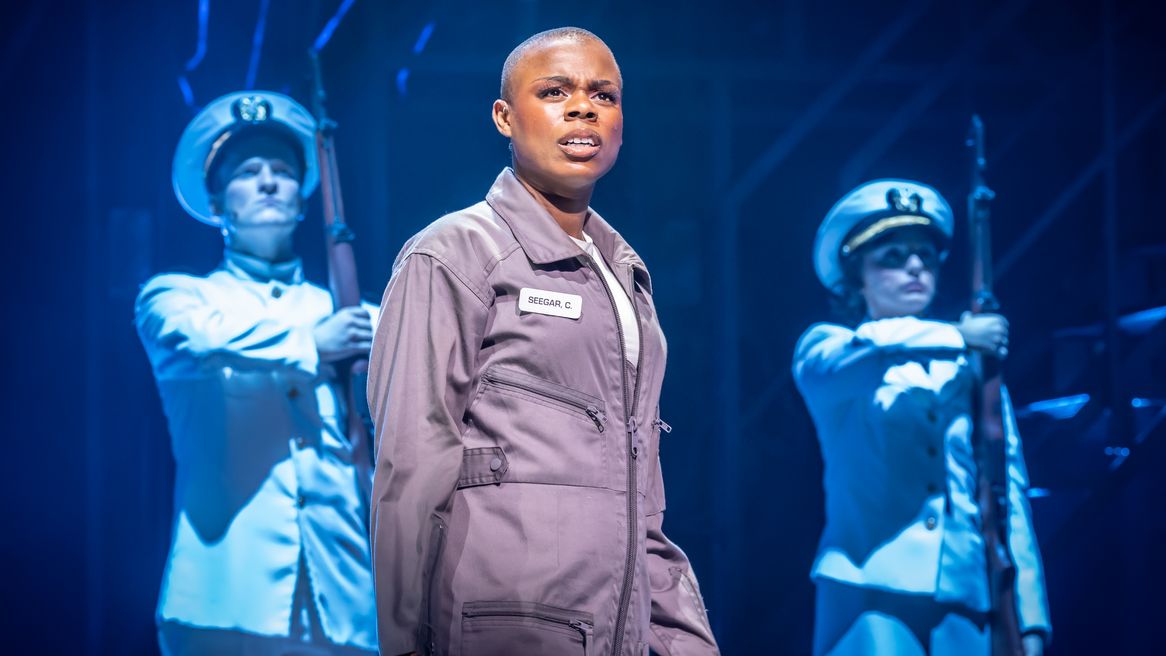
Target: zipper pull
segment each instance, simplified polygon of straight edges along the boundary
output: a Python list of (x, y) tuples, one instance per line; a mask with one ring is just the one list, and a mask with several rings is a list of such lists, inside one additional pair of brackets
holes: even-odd
[(585, 411), (588, 416), (592, 419), (600, 433), (604, 432), (605, 429), (606, 415), (593, 406), (588, 406)]
[(572, 620), (567, 624), (576, 630), (580, 633), (585, 651), (587, 646), (588, 629), (592, 626), (590, 623), (580, 620)]
[(637, 459), (639, 451), (638, 425), (636, 417), (634, 415), (628, 418), (628, 434), (631, 439), (629, 440), (631, 443), (630, 455), (632, 459)]
[(660, 430), (665, 433), (672, 433), (672, 427), (666, 422), (659, 418), (654, 421), (654, 426)]

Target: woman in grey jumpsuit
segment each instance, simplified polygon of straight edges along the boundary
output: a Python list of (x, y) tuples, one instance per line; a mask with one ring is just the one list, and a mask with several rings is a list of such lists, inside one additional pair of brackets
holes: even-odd
[(622, 139), (622, 80), (607, 45), (586, 31), (569, 28), (538, 34), (515, 49), (503, 68), (501, 96), (492, 109), (496, 127), (511, 143), (514, 167), (503, 170), (482, 202), (439, 219), (409, 241), (398, 257), (386, 292), (370, 365), (369, 398), (379, 439), (373, 497), (375, 582), (381, 653), (619, 655), (715, 654), (716, 647), (689, 561), (662, 532), (664, 497), (658, 452), (662, 422), (658, 408), (667, 350), (652, 300), (652, 279), (635, 250), (588, 204), (595, 184), (616, 162)]

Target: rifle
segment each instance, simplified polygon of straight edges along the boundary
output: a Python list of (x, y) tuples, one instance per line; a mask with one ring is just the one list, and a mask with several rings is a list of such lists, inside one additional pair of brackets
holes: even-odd
[[(352, 244), (355, 237), (345, 220), (333, 135), (337, 124), (328, 117), (325, 106), (326, 96), (317, 52), (313, 49), (309, 51), (313, 79), (313, 109), (317, 122), (315, 140), (319, 166), (328, 260), (329, 284), (335, 309), (360, 305), (361, 301), (356, 264)], [(346, 433), (353, 448), (353, 460), (363, 501), (368, 505), (371, 493), (372, 445), (370, 437), (373, 431), (366, 390), (368, 363), (367, 357), (357, 357), (347, 362), (338, 364), (339, 378), (346, 404)]]
[[(1000, 359), (974, 352), (970, 357), (973, 369), (977, 372), (980, 385), (975, 396), (974, 443), (978, 468), (978, 495), (987, 559), (991, 600), (990, 621), (993, 656), (1024, 656), (1024, 651), (1016, 609), (1015, 587), (1016, 573), (1008, 542), (1009, 499), (1008, 495), (1007, 446), (1002, 407), (1002, 372)], [(999, 304), (992, 290), (993, 284), (990, 233), (990, 203), (996, 195), (983, 180), (986, 167), (983, 123), (978, 115), (973, 115), (967, 141), (971, 154), (971, 188), (968, 198), (968, 211), (972, 250), (972, 313), (998, 312)]]

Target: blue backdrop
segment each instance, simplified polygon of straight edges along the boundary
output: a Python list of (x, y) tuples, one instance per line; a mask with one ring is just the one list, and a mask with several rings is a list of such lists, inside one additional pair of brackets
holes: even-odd
[[(1164, 324), (1161, 315), (1121, 316), (1166, 305), (1166, 226), (1159, 203), (1166, 183), (1166, 59), (1159, 2), (1119, 0), (589, 2), (388, 2), (356, 0), (322, 52), (347, 206), (366, 296), (379, 299), (400, 244), (431, 219), (478, 201), (509, 155), (488, 117), (504, 57), (534, 31), (569, 24), (588, 28), (607, 40), (624, 70), (626, 126), (621, 161), (600, 185), (593, 202), (639, 250), (651, 268), (671, 354), (662, 415), (675, 429), (664, 443), (669, 535), (687, 550), (699, 573), (719, 640), (727, 654), (808, 653), (813, 613), (808, 571), (822, 521), (820, 462), (812, 429), (788, 374), (794, 340), (809, 323), (829, 317), (826, 303), (808, 254), (818, 222), (839, 194), (865, 178), (914, 177), (938, 186), (958, 209), (957, 244), (941, 285), (939, 316), (954, 318), (967, 303), (965, 131), (973, 111), (987, 123), (999, 293), (1014, 330), (1009, 379), (1019, 405), (1083, 394), (1025, 418), (1038, 528), (1047, 560), (1057, 654), (1144, 653), (1157, 643), (1163, 567)], [(25, 643), (36, 653), (153, 654), (153, 608), (168, 539), (173, 468), (159, 400), (130, 319), (139, 283), (162, 269), (205, 273), (221, 258), (221, 237), (183, 214), (169, 186), (169, 164), (181, 128), (203, 102), (244, 86), (281, 90), (307, 102), (307, 50), (344, 2), (340, 0), (48, 0), (4, 5), (0, 34), (4, 174), (5, 386), (3, 561), (9, 568), (2, 643)], [(318, 200), (314, 200), (298, 244), (312, 280), (326, 280)]]

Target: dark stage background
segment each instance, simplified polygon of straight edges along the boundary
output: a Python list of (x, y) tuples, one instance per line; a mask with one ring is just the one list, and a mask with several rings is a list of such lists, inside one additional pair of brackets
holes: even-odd
[[(1116, 0), (669, 2), (392, 2), (357, 0), (323, 52), (348, 210), (367, 297), (379, 298), (400, 244), (428, 221), (480, 199), (508, 156), (488, 117), (503, 58), (523, 37), (568, 23), (594, 30), (614, 49), (626, 79), (626, 139), (620, 162), (600, 185), (594, 203), (640, 251), (652, 270), (672, 355), (662, 414), (675, 428), (663, 447), (669, 498), (666, 529), (695, 562), (719, 639), (726, 654), (803, 654), (809, 652), (813, 591), (807, 575), (822, 521), (821, 465), (811, 426), (788, 374), (792, 347), (804, 327), (829, 315), (808, 256), (818, 221), (841, 192), (868, 178), (897, 175), (931, 181), (949, 197), (958, 214), (956, 250), (941, 286), (940, 316), (954, 319), (967, 300), (965, 127), (974, 111), (987, 123), (1000, 295), (1013, 326), (1014, 355), (1007, 370), (1019, 406), (1057, 398), (1024, 418), (1038, 529), (1046, 557), (1057, 654), (1160, 653), (1164, 584), (1163, 413), (1166, 324), (1160, 314), (1125, 315), (1166, 305), (1166, 226), (1161, 205), (1166, 173), (1166, 22), (1159, 2)], [(341, 0), (210, 0), (203, 58), (199, 53), (199, 0), (4, 2), (0, 33), (3, 157), (6, 416), (3, 463), (4, 652), (9, 653), (154, 654), (153, 608), (168, 540), (173, 467), (158, 396), (132, 325), (132, 297), (149, 274), (165, 270), (207, 272), (221, 257), (220, 235), (185, 216), (170, 191), (170, 162), (178, 134), (197, 106), (245, 85), (285, 91), (307, 103), (307, 49)], [(325, 280), (318, 199), (298, 236), (311, 279)]]

